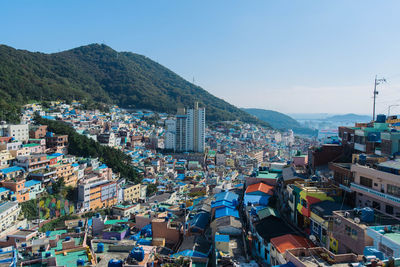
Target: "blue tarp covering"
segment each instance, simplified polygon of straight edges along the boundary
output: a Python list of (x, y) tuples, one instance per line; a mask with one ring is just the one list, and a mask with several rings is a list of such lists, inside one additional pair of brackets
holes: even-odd
[(197, 214), (196, 214), (193, 219), (189, 221), (189, 223), (190, 225), (204, 230), (209, 222), (210, 216), (211, 215), (207, 212), (202, 212)]
[(267, 206), (269, 201), (270, 196), (268, 195), (264, 196), (254, 195), (245, 194), (244, 198), (244, 202), (243, 202), (246, 206), (249, 203), (257, 205), (262, 205)]
[(137, 244), (142, 245), (146, 245), (151, 246), (152, 242), (152, 240), (149, 240), (141, 238), (141, 240), (140, 238), (137, 242)]
[(172, 255), (172, 257), (173, 257), (177, 258), (181, 256), (186, 257), (195, 257), (206, 258), (209, 256), (200, 252), (189, 250), (185, 250), (180, 252), (179, 252)]

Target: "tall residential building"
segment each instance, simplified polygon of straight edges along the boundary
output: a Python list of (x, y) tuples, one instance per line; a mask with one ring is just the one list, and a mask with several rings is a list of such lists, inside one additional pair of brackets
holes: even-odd
[(184, 108), (179, 108), (176, 117), (176, 124), (175, 143), (175, 150), (178, 151), (187, 151), (187, 116)]
[(176, 120), (172, 119), (169, 119), (165, 121), (166, 131), (165, 136), (165, 140), (164, 138), (165, 143), (164, 145), (165, 149), (175, 150), (175, 146), (176, 140), (175, 136), (176, 134)]
[(198, 103), (196, 103), (193, 109), (188, 109), (187, 111), (183, 108), (179, 108), (177, 112), (175, 120), (166, 120), (165, 148), (180, 152), (204, 152), (205, 146), (205, 108), (199, 108)]
[(204, 152), (205, 146), (205, 108), (199, 108), (197, 101), (193, 109), (188, 109), (187, 114), (187, 150), (197, 152)]

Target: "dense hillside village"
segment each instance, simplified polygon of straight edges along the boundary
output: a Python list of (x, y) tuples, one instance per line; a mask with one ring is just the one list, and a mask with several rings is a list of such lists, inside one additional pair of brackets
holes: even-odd
[(398, 118), (379, 115), (375, 122), (357, 124), (353, 127), (339, 127), (339, 138), (319, 140), (296, 137), (291, 130), (284, 132), (236, 121), (206, 123), (205, 118), (206, 109), (194, 104), (186, 109), (179, 109), (175, 115), (142, 110), (125, 110), (113, 105), (108, 112), (84, 109), (81, 103), (74, 101), (69, 104), (62, 102), (52, 102), (42, 105), (37, 103), (25, 105), (20, 124), (0, 124), (0, 227), (0, 242), (2, 261), (14, 266), (275, 266), (343, 266), (347, 264), (383, 264), (389, 266), (393, 258), (400, 257), (399, 228), (400, 223), (399, 188), (400, 163), (395, 157), (399, 152)]

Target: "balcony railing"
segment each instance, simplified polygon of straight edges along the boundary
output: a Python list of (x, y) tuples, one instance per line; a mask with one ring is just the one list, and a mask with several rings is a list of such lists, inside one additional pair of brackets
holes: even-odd
[(366, 192), (384, 199), (392, 201), (400, 205), (400, 198), (384, 193), (383, 193), (367, 187), (359, 185), (360, 184), (351, 183), (351, 188), (352, 190)]

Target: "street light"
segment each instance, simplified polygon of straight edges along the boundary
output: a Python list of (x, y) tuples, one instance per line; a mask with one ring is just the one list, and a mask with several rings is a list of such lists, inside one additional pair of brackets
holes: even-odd
[(387, 114), (388, 118), (390, 115), (390, 111), (391, 107), (400, 106), (399, 104), (395, 104), (393, 105), (389, 105), (388, 108), (388, 116)]

